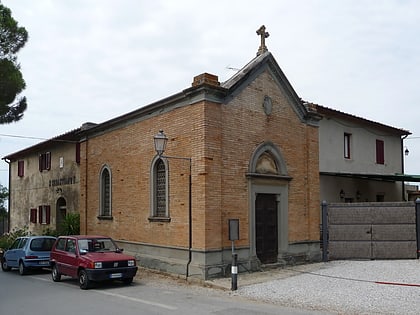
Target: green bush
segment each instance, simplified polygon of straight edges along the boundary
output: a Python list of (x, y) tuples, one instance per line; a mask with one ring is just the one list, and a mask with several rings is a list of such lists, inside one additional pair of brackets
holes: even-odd
[(55, 237), (59, 236), (59, 232), (57, 230), (53, 230), (49, 228), (47, 228), (43, 230), (42, 235), (48, 236), (52, 236)]
[(80, 234), (80, 214), (78, 213), (67, 213), (62, 224), (61, 225), (59, 229), (60, 234), (63, 235), (76, 235)]
[(11, 232), (3, 234), (0, 238), (0, 249), (6, 250), (6, 249), (10, 248), (10, 247), (15, 239), (19, 237), (24, 236), (30, 235), (30, 233), (27, 226), (18, 229), (14, 228)]

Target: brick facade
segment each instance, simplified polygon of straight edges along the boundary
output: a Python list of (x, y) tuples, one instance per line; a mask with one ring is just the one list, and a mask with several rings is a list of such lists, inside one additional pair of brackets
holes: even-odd
[[(89, 234), (107, 234), (118, 240), (129, 251), (136, 254), (141, 264), (153, 268), (205, 278), (223, 275), (231, 259), (227, 219), (240, 219), (240, 240), (235, 243), (241, 264), (248, 269), (258, 269), (259, 261), (255, 251), (255, 195), (266, 190), (278, 195), (279, 228), (279, 262), (298, 259), (315, 260), (319, 259), (319, 203), (318, 132), (316, 121), (298, 99), (270, 53), (266, 53), (254, 59), (254, 64), (246, 70), (247, 76), (235, 78), (226, 84), (219, 84), (215, 75), (204, 74), (196, 77), (192, 87), (166, 99), (92, 128), (81, 144), (80, 185), (81, 232)], [(156, 155), (153, 145), (153, 137), (162, 128), (169, 138), (166, 150), (169, 181), (169, 222), (151, 220), (151, 164)], [(282, 162), (282, 174), (253, 174), (251, 160), (257, 160), (256, 149), (266, 146), (276, 152)], [(112, 219), (98, 218), (100, 201), (100, 171), (105, 165), (111, 170), (112, 185)], [(266, 96), (270, 97), (272, 108), (266, 113), (262, 104)], [(191, 209), (189, 203), (189, 160), (184, 158), (191, 158)]]

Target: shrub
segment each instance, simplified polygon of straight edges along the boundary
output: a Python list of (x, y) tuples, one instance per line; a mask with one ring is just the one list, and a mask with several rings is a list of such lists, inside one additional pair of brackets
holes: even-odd
[(60, 234), (63, 235), (76, 235), (80, 234), (80, 214), (78, 213), (67, 213), (59, 230)]
[(56, 237), (59, 236), (59, 232), (57, 230), (53, 230), (49, 228), (47, 228), (43, 230), (42, 235), (48, 236), (52, 236)]
[(0, 249), (6, 250), (6, 249), (10, 248), (10, 247), (15, 239), (19, 237), (24, 236), (30, 235), (30, 233), (27, 226), (18, 229), (14, 228), (11, 232), (3, 234), (0, 238)]

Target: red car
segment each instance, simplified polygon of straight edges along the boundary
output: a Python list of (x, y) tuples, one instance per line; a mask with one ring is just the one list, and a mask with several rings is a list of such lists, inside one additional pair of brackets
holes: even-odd
[(96, 236), (78, 235), (76, 236), (60, 236), (53, 245), (50, 256), (50, 262), (52, 270), (52, 278), (54, 282), (60, 281), (62, 275), (68, 276), (79, 279), (79, 284), (81, 289), (88, 289), (95, 282), (110, 280), (122, 280), (125, 284), (130, 284), (135, 276), (137, 271), (136, 261), (135, 257), (123, 254), (122, 251), (110, 237), (102, 236)]

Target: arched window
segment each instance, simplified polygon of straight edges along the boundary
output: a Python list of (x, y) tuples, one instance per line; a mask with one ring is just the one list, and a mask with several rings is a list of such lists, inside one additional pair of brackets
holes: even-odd
[(108, 166), (104, 166), (101, 171), (100, 176), (100, 211), (99, 216), (102, 217), (112, 217), (112, 213), (111, 202), (112, 198), (111, 183), (111, 174), (110, 170)]
[(169, 219), (168, 202), (168, 169), (167, 160), (163, 158), (156, 157), (152, 163), (151, 190), (151, 219)]

